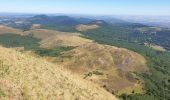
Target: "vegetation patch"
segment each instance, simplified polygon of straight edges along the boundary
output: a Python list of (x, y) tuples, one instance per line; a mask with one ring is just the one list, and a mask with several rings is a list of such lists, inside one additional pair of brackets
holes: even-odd
[(104, 75), (103, 72), (101, 72), (97, 70), (92, 72), (94, 73), (92, 74), (99, 75)]
[(88, 74), (83, 74), (85, 75), (84, 78), (85, 79), (88, 77), (90, 77), (94, 75), (104, 75), (104, 73), (97, 70), (94, 71), (90, 72), (86, 73)]
[(4, 64), (3, 61), (0, 60), (0, 76), (4, 76), (5, 74), (9, 74), (11, 72), (9, 70), (10, 66)]
[(34, 49), (38, 47), (39, 45), (39, 43), (37, 43), (41, 40), (31, 37), (27, 36), (23, 36), (15, 34), (1, 34), (0, 37), (0, 44), (4, 46), (5, 47), (23, 47), (27, 50), (30, 49), (28, 50), (33, 49)]
[(48, 49), (40, 48), (35, 50), (35, 53), (41, 56), (45, 56), (56, 57), (60, 55), (61, 55), (62, 52), (71, 50), (75, 48), (76, 47), (56, 47), (58, 48)]
[(65, 32), (77, 32), (77, 31), (74, 26), (62, 25), (41, 25), (42, 30), (43, 29), (47, 29), (60, 31)]
[(158, 27), (140, 27), (142, 28), (137, 28), (135, 29), (143, 33), (152, 32), (161, 31), (162, 29)]
[(6, 96), (4, 92), (3, 93), (2, 89), (0, 89), (0, 98), (5, 97)]

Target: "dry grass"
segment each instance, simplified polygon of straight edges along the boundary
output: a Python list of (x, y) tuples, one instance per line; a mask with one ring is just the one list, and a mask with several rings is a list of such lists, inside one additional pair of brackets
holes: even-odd
[(8, 26), (0, 25), (0, 34), (9, 33), (14, 34), (18, 34), (22, 35), (23, 31), (21, 30), (9, 27)]
[(93, 24), (95, 25), (85, 25), (81, 24), (76, 26), (76, 30), (81, 31), (85, 31), (93, 29), (99, 28), (100, 26)]
[(0, 80), (0, 86), (1, 92), (2, 90), (4, 94), (5, 95), (1, 96), (1, 100), (116, 100), (116, 98), (111, 94), (90, 82), (86, 81), (75, 75), (73, 75), (69, 72), (63, 69), (61, 69), (57, 66), (42, 59), (25, 54), (19, 52), (14, 50), (1, 47), (0, 48), (0, 60), (1, 62), (0, 67), (1, 73), (3, 72), (3, 74), (1, 74)]
[(93, 41), (91, 40), (85, 39), (80, 37), (80, 34), (78, 33), (63, 32), (50, 30), (40, 29), (38, 29), (34, 30), (28, 31), (23, 34), (27, 35), (31, 35), (30, 34), (34, 37), (37, 38), (42, 39), (41, 43), (40, 41), (41, 47), (46, 48), (51, 48), (61, 46), (79, 46)]
[[(101, 45), (96, 43), (90, 43), (83, 45), (72, 50), (64, 53), (63, 52), (62, 56), (56, 59), (57, 63), (75, 73), (79, 74), (79, 75), (100, 85), (105, 87), (107, 90), (116, 94), (120, 94), (119, 91), (124, 91), (122, 90), (131, 87), (131, 88), (127, 90), (131, 92), (125, 92), (125, 93), (129, 94), (133, 91), (138, 92), (134, 90), (141, 90), (141, 92), (143, 92), (142, 90), (143, 84), (142, 80), (137, 77), (137, 76), (131, 73), (136, 72), (140, 72), (138, 73), (148, 72), (148, 68), (147, 68), (145, 59), (140, 55), (134, 52), (130, 51), (126, 49), (105, 45)], [(90, 73), (94, 71), (98, 71), (102, 73), (104, 74), (102, 75), (97, 75)]]

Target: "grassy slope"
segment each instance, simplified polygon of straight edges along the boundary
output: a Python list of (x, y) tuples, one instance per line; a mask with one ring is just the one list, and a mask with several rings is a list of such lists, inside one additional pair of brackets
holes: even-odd
[(90, 40), (79, 37), (80, 34), (79, 33), (63, 32), (50, 30), (42, 29), (37, 29), (35, 30), (31, 30), (23, 33), (23, 34), (30, 35), (35, 38), (41, 39), (40, 44), (41, 47), (44, 48), (53, 48), (59, 46), (77, 46), (82, 45), (86, 43), (91, 42)]
[[(99, 84), (105, 88), (110, 92), (117, 95), (124, 94), (122, 93), (131, 94), (133, 90), (134, 93), (141, 93), (143, 92), (142, 87), (143, 87), (142, 83), (143, 83), (141, 79), (138, 79), (133, 73), (137, 72), (139, 73), (146, 72), (149, 70), (146, 66), (145, 60), (142, 56), (128, 50), (111, 46), (98, 44), (96, 43), (88, 43), (90, 44), (83, 45), (72, 50), (65, 52), (62, 53), (58, 58), (57, 64), (58, 63), (60, 63), (60, 65), (65, 67), (72, 71), (89, 80), (91, 80), (96, 83)], [(102, 73), (102, 75), (98, 75), (94, 72), (98, 72)]]
[(0, 34), (9, 33), (18, 34), (22, 34), (23, 31), (22, 30), (9, 27), (2, 25), (0, 25)]
[(1, 100), (10, 100), (8, 99), (17, 100), (24, 100), (22, 99), (31, 100), (50, 100), (73, 100), (77, 99), (84, 100), (116, 100), (116, 98), (115, 97), (104, 90), (95, 85), (90, 82), (83, 80), (77, 76), (73, 75), (65, 70), (60, 68), (53, 64), (39, 58), (36, 58), (29, 55), (18, 52), (14, 50), (1, 47), (0, 48), (0, 96)]

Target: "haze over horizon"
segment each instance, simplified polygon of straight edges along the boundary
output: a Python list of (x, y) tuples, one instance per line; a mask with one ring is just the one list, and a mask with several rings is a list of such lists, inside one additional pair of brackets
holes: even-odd
[(4, 0), (0, 0), (1, 3), (0, 4), (1, 7), (0, 12), (13, 13), (59, 13), (76, 14), (80, 14), (99, 15), (170, 15), (169, 10), (170, 12), (170, 5), (169, 7), (170, 1), (168, 0), (135, 0), (137, 1), (131, 0), (118, 0), (120, 1), (114, 0), (109, 0), (105, 1), (101, 0), (63, 0), (62, 1), (56, 0), (31, 0), (14, 0), (10, 1)]

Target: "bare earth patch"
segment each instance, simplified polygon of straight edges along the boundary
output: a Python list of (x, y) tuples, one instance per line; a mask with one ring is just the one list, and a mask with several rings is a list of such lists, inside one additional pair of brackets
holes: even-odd
[(76, 30), (81, 31), (85, 31), (93, 29), (99, 28), (100, 26), (93, 24), (95, 25), (85, 25), (81, 24), (76, 26)]
[(33, 24), (31, 27), (31, 29), (38, 29), (42, 26), (39, 24)]
[(145, 43), (145, 45), (153, 49), (158, 51), (162, 51), (165, 52), (167, 50), (161, 46), (153, 44), (149, 44)]

